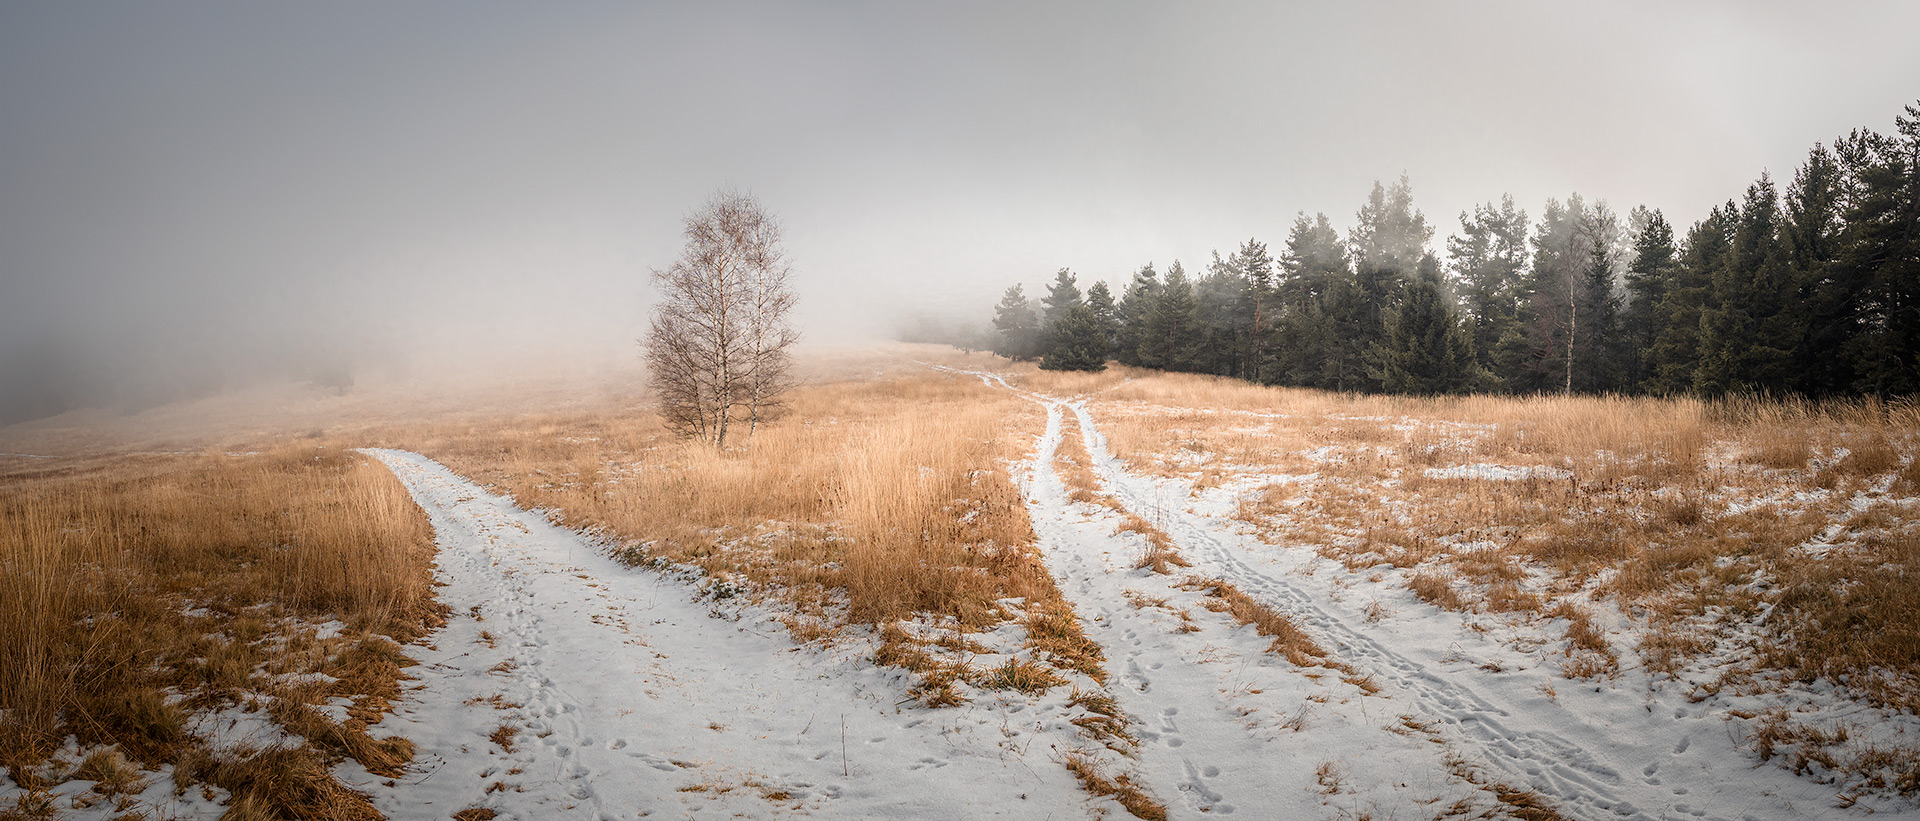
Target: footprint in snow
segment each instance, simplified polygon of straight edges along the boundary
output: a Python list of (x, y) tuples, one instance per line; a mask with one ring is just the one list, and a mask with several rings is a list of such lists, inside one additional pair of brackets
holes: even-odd
[(654, 769), (665, 772), (674, 772), (680, 769), (670, 762), (640, 751), (628, 753), (629, 757), (637, 759)]

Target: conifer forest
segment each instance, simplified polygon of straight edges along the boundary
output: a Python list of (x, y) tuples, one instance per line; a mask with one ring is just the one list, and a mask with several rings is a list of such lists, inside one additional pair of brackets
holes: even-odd
[(1768, 173), (1681, 229), (1660, 208), (1641, 204), (1626, 210), (1576, 192), (1530, 213), (1507, 195), (1474, 207), (1435, 249), (1436, 227), (1416, 206), (1410, 179), (1375, 185), (1344, 234), (1325, 213), (1299, 214), (1277, 247), (1253, 237), (1192, 273), (1179, 261), (1141, 264), (1117, 299), (1103, 281), (1082, 289), (1075, 273), (1062, 268), (1037, 301), (1015, 284), (994, 308), (994, 352), (1054, 370), (1100, 370), (1109, 357), (1127, 365), (1242, 378), (1267, 384), (1390, 394), (1547, 393), (1701, 395), (1897, 396), (1920, 391), (1920, 104), (1906, 106), (1892, 135), (1861, 128), (1811, 148), (1790, 179), (1777, 181)]

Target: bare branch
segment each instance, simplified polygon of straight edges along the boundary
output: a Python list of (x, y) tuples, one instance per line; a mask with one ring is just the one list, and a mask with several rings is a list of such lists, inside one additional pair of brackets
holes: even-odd
[(722, 190), (685, 221), (686, 246), (678, 260), (652, 275), (662, 293), (644, 342), (652, 380), (667, 426), (679, 436), (702, 439), (722, 448), (735, 422), (746, 422), (749, 437), (783, 408), (779, 397), (791, 386), (789, 347), (799, 339), (787, 318), (795, 299), (789, 286), (791, 267), (783, 255), (779, 223), (748, 195)]

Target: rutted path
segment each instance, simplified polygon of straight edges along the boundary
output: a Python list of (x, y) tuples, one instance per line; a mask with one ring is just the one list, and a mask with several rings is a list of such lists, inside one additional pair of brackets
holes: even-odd
[[(1274, 549), (1229, 522), (1187, 510), (1185, 487), (1130, 473), (1110, 452), (1083, 400), (1061, 400), (1015, 389), (995, 374), (977, 373), (984, 382), (1013, 390), (1048, 407), (1050, 418), (1043, 451), (1058, 444), (1061, 410), (1072, 411), (1105, 492), (1167, 533), (1199, 574), (1223, 579), (1305, 627), (1333, 652), (1384, 687), (1379, 712), (1410, 715), (1431, 726), (1475, 768), (1491, 779), (1538, 791), (1570, 819), (1757, 819), (1845, 816), (1832, 789), (1757, 762), (1736, 747), (1731, 728), (1711, 705), (1691, 703), (1678, 688), (1652, 688), (1636, 668), (1624, 682), (1597, 685), (1527, 673), (1482, 671), (1470, 662), (1475, 653), (1496, 654), (1501, 638), (1461, 630), (1456, 617), (1413, 602), (1404, 617), (1377, 623), (1361, 614), (1364, 600), (1354, 596), (1336, 602), (1324, 582), (1311, 578), (1319, 559), (1307, 551)], [(1096, 535), (1090, 528), (1049, 534), (1037, 511), (1035, 527), (1066, 568), (1063, 591), (1085, 597), (1093, 585), (1076, 578)], [(1226, 804), (1248, 805), (1226, 778), (1176, 778), (1184, 790), (1204, 790)], [(1058, 479), (1035, 465), (1032, 495), (1045, 511), (1058, 491)], [(1159, 703), (1143, 693), (1125, 704), (1150, 724)], [(1115, 608), (1077, 600), (1092, 622), (1114, 618)], [(1129, 647), (1138, 630), (1126, 627), (1116, 646)], [(1114, 649), (1113, 630), (1088, 630)], [(1194, 753), (1186, 753), (1179, 769), (1187, 773)], [(1235, 753), (1208, 753), (1229, 760)]]
[(1268, 640), (1203, 606), (1204, 594), (1178, 587), (1175, 580), (1133, 567), (1145, 546), (1140, 536), (1115, 532), (1120, 517), (1102, 507), (1074, 503), (1052, 463), (1062, 439), (1063, 403), (1033, 396), (1048, 409), (1047, 427), (1021, 481), (1040, 547), (1063, 592), (1081, 613), (1087, 635), (1105, 647), (1117, 701), (1133, 719), (1142, 772), (1176, 818), (1239, 813), (1258, 818), (1393, 817), (1411, 808), (1427, 808), (1427, 816), (1454, 807), (1466, 815), (1493, 810), (1494, 798), (1450, 772), (1443, 747), (1429, 734), (1408, 729), (1391, 707), (1321, 668), (1300, 669), (1266, 651)]
[[(1731, 743), (1724, 721), (1672, 690), (1656, 693), (1640, 688), (1582, 688), (1577, 681), (1561, 681), (1562, 697), (1542, 697), (1538, 690), (1441, 660), (1459, 653), (1453, 646), (1423, 641), (1384, 625), (1369, 625), (1356, 613), (1309, 593), (1286, 579), (1311, 557), (1295, 551), (1262, 550), (1253, 538), (1168, 500), (1154, 479), (1130, 474), (1108, 449), (1083, 401), (1070, 403), (1103, 483), (1131, 508), (1161, 511), (1162, 526), (1202, 572), (1224, 578), (1257, 599), (1306, 624), (1344, 660), (1376, 676), (1394, 699), (1406, 701), (1418, 716), (1438, 721), (1479, 755), (1476, 762), (1507, 782), (1527, 786), (1550, 797), (1569, 818), (1724, 819), (1803, 817), (1834, 811), (1832, 793), (1774, 767), (1759, 768)], [(1456, 641), (1486, 643), (1495, 639), (1458, 636)]]
[[(992, 373), (974, 376), (1045, 406), (1048, 422), (1019, 478), (1043, 556), (1108, 661), (1109, 691), (1132, 723), (1129, 772), (1177, 818), (1227, 814), (1286, 818), (1499, 817), (1492, 781), (1535, 790), (1571, 819), (1763, 819), (1841, 816), (1832, 789), (1751, 761), (1711, 704), (1690, 704), (1676, 688), (1653, 688), (1637, 669), (1601, 685), (1555, 678), (1548, 669), (1481, 671), (1473, 658), (1502, 654), (1501, 636), (1462, 630), (1456, 616), (1429, 608), (1389, 582), (1367, 589), (1399, 610), (1386, 620), (1363, 611), (1362, 583), (1305, 551), (1268, 546), (1227, 520), (1190, 510), (1184, 485), (1133, 474), (1111, 455), (1085, 403), (1022, 392)], [(1082, 739), (1060, 718), (1065, 693), (934, 710), (900, 707), (901, 674), (871, 665), (858, 647), (799, 648), (764, 608), (698, 602), (684, 581), (619, 565), (588, 540), (490, 494), (417, 453), (368, 451), (393, 469), (431, 517), (440, 546), (437, 574), (454, 620), (420, 648), (409, 694), (375, 733), (405, 735), (419, 747), (409, 777), (388, 781), (345, 764), (339, 773), (392, 817), (445, 817), (468, 807), (492, 808), (503, 818), (761, 817), (1072, 818), (1118, 809), (1088, 796), (1059, 763)], [(1136, 566), (1146, 540), (1121, 529), (1125, 514), (1072, 499), (1055, 465), (1069, 414), (1113, 503), (1164, 530), (1199, 575), (1221, 578), (1300, 624), (1336, 657), (1382, 688), (1376, 696), (1325, 667), (1297, 667), (1266, 649), (1268, 640), (1209, 607), (1205, 594)]]
[[(1087, 799), (1063, 768), (1023, 749), (1037, 738), (1004, 704), (935, 711), (896, 708), (900, 687), (893, 673), (853, 659), (798, 648), (768, 614), (736, 621), (713, 616), (686, 585), (616, 563), (580, 537), (473, 485), (422, 455), (397, 451), (370, 451), (400, 477), (432, 520), (439, 546), (440, 597), (456, 614), (430, 647), (409, 648), (421, 661), (407, 697), (375, 732), (407, 736), (419, 747), (410, 776), (393, 782), (343, 766), (342, 775), (392, 818), (444, 818), (467, 807), (490, 807), (503, 818), (776, 817), (807, 815), (836, 818), (1069, 818), (1087, 814)], [(502, 726), (516, 730), (505, 745), (491, 735)]]

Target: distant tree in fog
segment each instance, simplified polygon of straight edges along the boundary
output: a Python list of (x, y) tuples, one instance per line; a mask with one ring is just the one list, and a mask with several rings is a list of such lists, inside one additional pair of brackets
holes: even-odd
[(1000, 335), (1000, 343), (993, 348), (996, 354), (1018, 361), (1035, 359), (1039, 356), (1041, 330), (1038, 319), (1021, 285), (1015, 284), (1007, 289), (996, 309), (993, 324)]
[[(1048, 370), (1068, 370), (1097, 371), (1104, 369), (1108, 351), (1107, 330), (1094, 310), (1084, 299), (1071, 272), (1064, 268), (1059, 271), (1047, 297), (1042, 301), (1046, 304), (1043, 353), (1040, 368)], [(1111, 305), (1110, 294), (1106, 294), (1109, 309)]]
[(1097, 281), (1086, 292), (1086, 302), (1093, 315), (1101, 346), (1101, 357), (1102, 361), (1115, 352), (1118, 344), (1120, 325), (1118, 307), (1105, 281)]
[(1473, 354), (1471, 330), (1459, 321), (1443, 288), (1440, 264), (1431, 252), (1418, 263), (1415, 276), (1406, 286), (1404, 299), (1385, 313), (1383, 339), (1370, 350), (1371, 374), (1387, 392), (1420, 395), (1458, 394), (1474, 389), (1482, 380)]
[(1146, 314), (1138, 358), (1142, 366), (1177, 371), (1197, 371), (1204, 340), (1199, 308), (1191, 283), (1177, 259), (1172, 263)]
[(723, 447), (738, 424), (746, 424), (749, 437), (781, 408), (781, 396), (790, 385), (790, 346), (799, 339), (787, 316), (795, 300), (789, 286), (791, 267), (783, 255), (779, 223), (749, 195), (723, 190), (684, 221), (685, 250), (671, 266), (652, 272), (661, 293), (644, 343), (652, 381), (666, 425), (677, 434)]
[(1153, 265), (1150, 261), (1135, 273), (1115, 309), (1120, 328), (1116, 335), (1114, 355), (1122, 364), (1137, 366), (1142, 365), (1140, 353), (1144, 339), (1147, 317), (1159, 295), (1160, 281)]
[(1041, 300), (1044, 307), (1042, 319), (1043, 329), (1050, 333), (1056, 325), (1062, 322), (1073, 306), (1084, 304), (1083, 294), (1077, 285), (1077, 278), (1068, 268), (1060, 268), (1057, 273), (1055, 281), (1048, 286), (1048, 294)]

